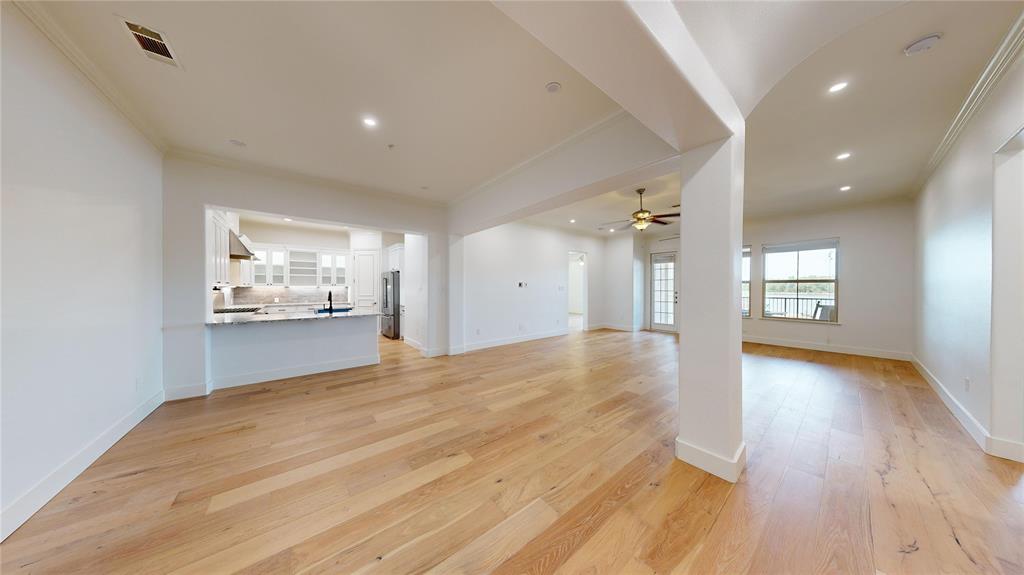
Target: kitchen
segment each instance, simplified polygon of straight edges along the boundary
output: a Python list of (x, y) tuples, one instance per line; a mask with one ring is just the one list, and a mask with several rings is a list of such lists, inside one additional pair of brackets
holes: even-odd
[(403, 341), (404, 296), (402, 287), (406, 237), (411, 235), (276, 215), (210, 207), (206, 209), (207, 247), (207, 382), (214, 389), (380, 363), (378, 345), (381, 337)]

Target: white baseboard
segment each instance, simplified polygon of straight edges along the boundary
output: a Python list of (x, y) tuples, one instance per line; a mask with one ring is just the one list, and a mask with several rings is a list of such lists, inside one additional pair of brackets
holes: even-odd
[(985, 451), (990, 454), (1002, 458), (1024, 463), (1024, 442), (1020, 442), (989, 436), (987, 440)]
[(991, 436), (987, 429), (979, 422), (973, 416), (953, 395), (943, 383), (916, 357), (912, 357), (912, 363), (953, 415), (957, 419), (983, 451), (991, 455), (1024, 463), (1024, 443)]
[(127, 433), (164, 402), (164, 391), (162, 390), (140, 404), (90, 442), (7, 507), (0, 514), (0, 541), (6, 538), (18, 528)]
[(404, 336), (405, 343), (422, 352), (425, 350), (425, 346), (422, 343), (415, 339), (407, 336)]
[(325, 372), (377, 364), (380, 364), (380, 355), (376, 354), (326, 362), (255, 372), (225, 377), (212, 379), (207, 386), (212, 390), (234, 387)]
[(448, 350), (441, 348), (434, 348), (430, 349), (426, 349), (422, 350), (423, 357), (429, 358), (436, 357), (444, 355), (449, 355)]
[(196, 385), (174, 387), (164, 389), (165, 401), (172, 401), (196, 397), (201, 397), (207, 395), (209, 391), (205, 383), (195, 384)]
[(779, 338), (764, 337), (744, 334), (742, 338), (744, 342), (812, 350), (870, 357), (908, 361), (913, 361), (913, 353), (854, 346), (848, 346)]
[(567, 328), (564, 328), (546, 332), (496, 339), (479, 342), (465, 344), (464, 349), (465, 352), (488, 348), (540, 339), (565, 335), (569, 334)]
[(968, 410), (955, 398), (935, 375), (922, 363), (914, 356), (911, 361), (913, 365), (943, 402), (947, 408), (962, 425), (979, 446), (987, 452), (986, 446), (988, 442), (989, 434), (986, 428), (972, 416)]
[(606, 323), (588, 327), (588, 330), (599, 329), (607, 329), (619, 331), (623, 331), (630, 332), (639, 331), (639, 328), (630, 325), (622, 324), (616, 324)]
[(693, 445), (677, 437), (675, 453), (677, 458), (727, 481), (734, 483), (738, 480), (745, 466), (745, 441), (741, 443), (731, 458), (726, 458)]

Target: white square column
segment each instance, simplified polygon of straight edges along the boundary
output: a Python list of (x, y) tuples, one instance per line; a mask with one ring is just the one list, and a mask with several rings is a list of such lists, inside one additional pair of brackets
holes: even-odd
[(742, 430), (742, 403), (740, 281), (743, 215), (744, 137), (742, 132), (731, 137), (684, 153), (681, 158), (680, 255), (677, 272), (680, 278), (679, 325), (679, 431), (676, 441), (676, 455), (680, 459), (731, 482), (737, 481), (745, 464), (745, 447)]

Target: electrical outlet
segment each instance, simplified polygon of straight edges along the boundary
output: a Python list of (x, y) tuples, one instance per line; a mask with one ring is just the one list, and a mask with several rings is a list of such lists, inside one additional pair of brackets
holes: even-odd
[(478, 337), (481, 333), (481, 331), (478, 327), (475, 331), (475, 333)]
[(524, 331), (525, 328), (523, 323), (519, 323), (518, 326), (518, 328), (520, 332)]
[(971, 389), (971, 380), (969, 377), (965, 377), (964, 380), (964, 387), (965, 391), (969, 392)]

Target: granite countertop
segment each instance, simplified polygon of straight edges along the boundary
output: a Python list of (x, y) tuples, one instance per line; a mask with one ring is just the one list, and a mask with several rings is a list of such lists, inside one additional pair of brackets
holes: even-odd
[(342, 319), (356, 317), (379, 316), (379, 312), (350, 310), (345, 312), (319, 313), (308, 311), (270, 313), (255, 312), (251, 313), (227, 313), (215, 314), (211, 321), (207, 321), (205, 325), (231, 325), (285, 321), (310, 320)]

